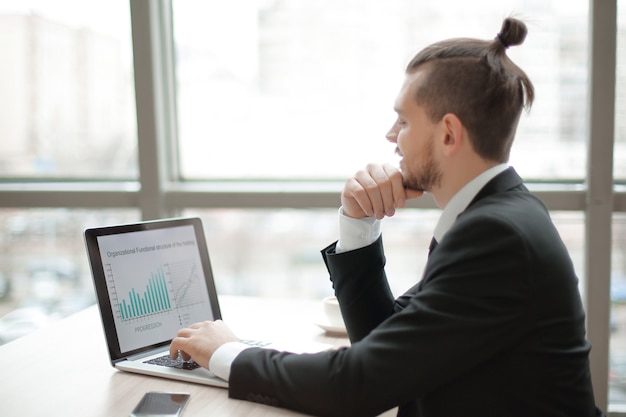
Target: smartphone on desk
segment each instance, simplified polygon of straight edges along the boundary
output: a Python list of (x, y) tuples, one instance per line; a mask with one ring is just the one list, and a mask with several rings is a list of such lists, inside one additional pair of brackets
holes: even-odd
[(177, 417), (181, 415), (190, 398), (190, 393), (170, 392), (147, 392), (142, 398), (130, 415), (130, 417)]

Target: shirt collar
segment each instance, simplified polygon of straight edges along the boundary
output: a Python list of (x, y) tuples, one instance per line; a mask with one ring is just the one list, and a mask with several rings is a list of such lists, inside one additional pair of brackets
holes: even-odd
[(508, 164), (500, 164), (485, 171), (473, 179), (468, 183), (452, 197), (444, 209), (434, 230), (433, 234), (437, 242), (441, 242), (444, 236), (451, 227), (460, 213), (465, 210), (472, 200), (478, 193), (489, 181), (508, 168)]

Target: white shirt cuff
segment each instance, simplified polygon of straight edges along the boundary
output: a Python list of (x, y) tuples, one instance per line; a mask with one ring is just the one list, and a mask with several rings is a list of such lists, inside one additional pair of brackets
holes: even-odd
[(237, 356), (244, 350), (252, 346), (239, 342), (230, 342), (222, 345), (214, 352), (209, 362), (208, 367), (211, 372), (220, 378), (228, 382), (232, 363)]
[(369, 245), (375, 242), (381, 234), (381, 221), (373, 217), (368, 217), (357, 219), (349, 217), (343, 214), (343, 208), (339, 209), (339, 239), (335, 249), (335, 253), (339, 253), (359, 249)]

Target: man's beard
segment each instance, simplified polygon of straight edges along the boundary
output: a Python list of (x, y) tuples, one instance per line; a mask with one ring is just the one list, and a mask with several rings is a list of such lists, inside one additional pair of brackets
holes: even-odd
[(438, 165), (432, 156), (432, 146), (430, 149), (426, 149), (428, 155), (421, 168), (417, 168), (417, 175), (413, 174), (412, 170), (408, 169), (402, 173), (403, 175), (403, 184), (405, 188), (420, 191), (430, 191), (435, 187), (440, 185), (442, 177), (442, 173)]

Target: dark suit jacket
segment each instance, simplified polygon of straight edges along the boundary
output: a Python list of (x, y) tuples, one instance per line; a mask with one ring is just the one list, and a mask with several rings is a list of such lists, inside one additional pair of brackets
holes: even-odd
[(590, 346), (585, 337), (585, 319), (572, 262), (543, 204), (529, 192), (513, 169), (509, 168), (487, 184), (458, 219), (429, 257), (421, 282), (394, 301), (385, 276), (382, 239), (363, 249), (335, 255), (333, 244), (322, 252), (341, 307), (352, 344), (350, 348), (316, 354), (298, 355), (254, 348), (242, 352), (232, 364), (229, 391), (231, 397), (263, 402), (312, 414), (328, 416), (371, 416), (400, 405), (399, 415), (428, 417), (549, 416), (587, 417), (596, 415), (588, 361)]

